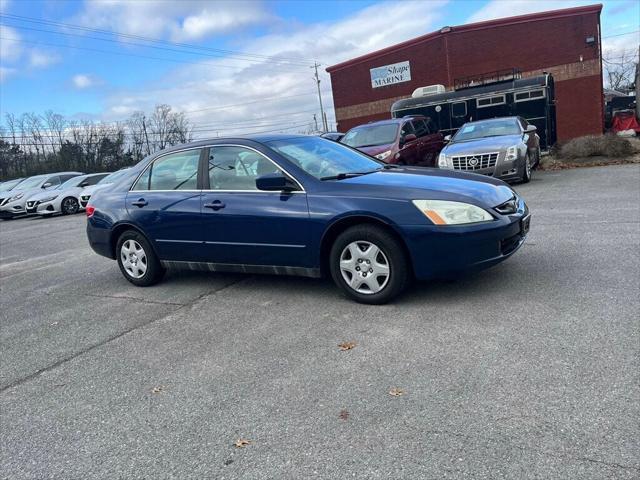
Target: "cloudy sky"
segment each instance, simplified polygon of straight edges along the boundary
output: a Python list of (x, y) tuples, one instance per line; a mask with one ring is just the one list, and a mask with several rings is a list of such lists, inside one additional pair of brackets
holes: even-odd
[[(334, 121), (327, 66), (450, 25), (597, 2), (593, 1), (555, 0), (467, 0), (339, 1), (181, 0), (96, 0), (74, 1), (52, 0), (0, 0), (0, 109), (2, 113), (43, 112), (50, 109), (70, 117), (110, 121), (125, 119), (135, 110), (150, 110), (157, 103), (167, 103), (187, 113), (198, 137), (262, 131), (299, 131), (311, 125), (318, 106), (312, 64), (320, 62), (321, 88), (330, 123)], [(603, 0), (604, 10), (602, 22), (605, 50), (637, 46), (639, 37), (640, 2), (636, 0)]]

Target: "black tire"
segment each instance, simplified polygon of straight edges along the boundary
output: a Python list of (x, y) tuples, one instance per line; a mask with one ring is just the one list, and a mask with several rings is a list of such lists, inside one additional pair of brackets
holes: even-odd
[(62, 200), (61, 205), (61, 213), (64, 215), (69, 215), (76, 214), (79, 210), (79, 203), (77, 199), (73, 197), (67, 197)]
[[(127, 230), (121, 234), (118, 240), (116, 248), (116, 256), (118, 264), (122, 274), (128, 281), (137, 286), (143, 287), (153, 285), (157, 283), (163, 278), (165, 271), (153, 249), (145, 237), (137, 231), (133, 230)], [(126, 266), (124, 262), (126, 255), (123, 249), (123, 245), (128, 242), (127, 246), (136, 244), (140, 246), (144, 254), (144, 262), (141, 255), (136, 256), (135, 263), (139, 261), (141, 266), (144, 265), (145, 269), (144, 273), (138, 277), (140, 270), (136, 269), (134, 274), (133, 269), (138, 267), (131, 265), (131, 258)]]
[[(411, 271), (408, 259), (400, 242), (389, 232), (383, 228), (373, 225), (364, 224), (350, 227), (339, 235), (333, 243), (330, 253), (329, 261), (331, 276), (338, 287), (349, 297), (360, 303), (371, 304), (385, 304), (401, 294), (408, 284), (411, 276)], [(368, 243), (378, 248), (382, 255), (377, 258), (388, 265), (388, 274), (385, 282), (384, 278), (370, 273), (369, 282), (375, 275), (375, 281), (381, 289), (376, 292), (370, 291), (365, 293), (358, 291), (348, 284), (345, 276), (349, 277), (350, 273), (341, 267), (341, 259), (346, 252), (348, 247), (354, 244), (360, 245), (360, 241), (365, 247)], [(366, 276), (368, 272), (361, 272), (357, 274)], [(360, 260), (354, 258), (354, 266)], [(363, 282), (367, 280), (357, 278)], [(370, 267), (364, 266), (365, 270)], [(382, 285), (379, 284), (382, 278)]]
[(530, 155), (527, 153), (524, 159), (522, 167), (521, 183), (529, 183), (531, 179), (532, 175), (532, 169)]

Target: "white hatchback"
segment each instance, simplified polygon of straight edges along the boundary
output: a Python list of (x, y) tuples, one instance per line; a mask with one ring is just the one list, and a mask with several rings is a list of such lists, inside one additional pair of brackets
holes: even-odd
[(64, 215), (74, 214), (83, 209), (80, 203), (79, 197), (85, 188), (94, 185), (102, 179), (106, 177), (110, 173), (99, 173), (77, 176), (67, 181), (55, 188), (29, 197), (26, 202), (26, 213), (46, 216), (60, 213)]

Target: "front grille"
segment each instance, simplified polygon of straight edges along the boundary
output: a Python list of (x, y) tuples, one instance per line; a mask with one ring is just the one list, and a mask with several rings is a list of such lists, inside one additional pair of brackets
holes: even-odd
[(92, 195), (82, 195), (81, 198), (82, 201), (88, 202), (91, 196)]
[(36, 205), (38, 204), (34, 201), (28, 201), (26, 204), (27, 208), (32, 208)]
[(503, 255), (507, 255), (513, 252), (518, 246), (522, 238), (520, 234), (517, 234), (513, 236), (505, 239), (500, 242), (501, 252)]
[(495, 167), (498, 157), (498, 152), (494, 152), (492, 153), (478, 154), (474, 155), (474, 154), (462, 156), (453, 156), (452, 159), (454, 169), (459, 170), (472, 171)]

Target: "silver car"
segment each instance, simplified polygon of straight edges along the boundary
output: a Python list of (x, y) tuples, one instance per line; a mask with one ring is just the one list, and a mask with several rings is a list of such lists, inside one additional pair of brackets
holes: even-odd
[(439, 168), (464, 171), (482, 174), (495, 177), (507, 181), (519, 181), (525, 183), (530, 181), (533, 169), (538, 165), (540, 158), (540, 146), (539, 137), (536, 132), (536, 127), (520, 117), (505, 117), (465, 123), (452, 138), (445, 137), (449, 142), (441, 152), (438, 161)]

